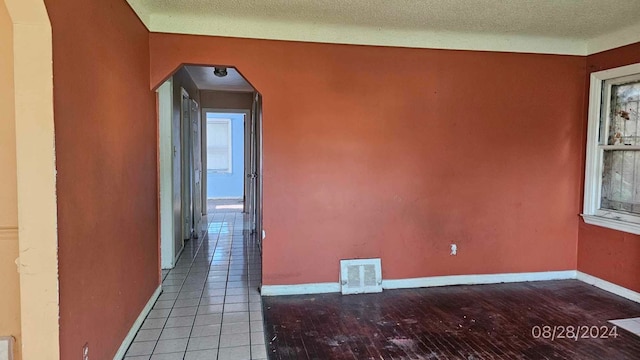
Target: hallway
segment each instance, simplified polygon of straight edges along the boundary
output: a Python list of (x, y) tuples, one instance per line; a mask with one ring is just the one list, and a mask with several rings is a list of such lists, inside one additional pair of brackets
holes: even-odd
[(169, 271), (163, 271), (163, 292), (147, 317), (127, 352), (125, 360), (229, 360), (266, 359), (261, 297), (258, 291), (261, 279), (261, 262), (259, 252), (248, 235), (244, 235), (242, 206), (217, 206), (209, 204), (207, 236), (187, 242), (175, 268)]

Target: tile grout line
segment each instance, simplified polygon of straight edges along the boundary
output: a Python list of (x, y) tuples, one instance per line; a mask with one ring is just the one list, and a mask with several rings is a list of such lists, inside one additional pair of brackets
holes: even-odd
[[(202, 286), (196, 307), (196, 312), (192, 321), (185, 349), (181, 353), (183, 360), (187, 357), (188, 347), (191, 342), (198, 315), (213, 266), (221, 266), (226, 269), (226, 277), (222, 298), (222, 308), (220, 324), (217, 334), (218, 343), (215, 352), (218, 358), (221, 353), (221, 345), (223, 323), (227, 306), (227, 298), (230, 293), (229, 287), (232, 275), (237, 276), (237, 262), (241, 264), (240, 269), (245, 270), (246, 274), (240, 277), (244, 290), (239, 292), (247, 296), (245, 304), (248, 321), (248, 345), (237, 345), (230, 348), (245, 347), (251, 359), (259, 355), (254, 353), (252, 348), (254, 344), (251, 335), (253, 329), (251, 325), (251, 320), (258, 320), (251, 316), (251, 290), (252, 278), (257, 275), (252, 273), (256, 255), (250, 247), (251, 242), (245, 230), (244, 213), (222, 211), (222, 212), (207, 215), (207, 229), (204, 236), (199, 239), (192, 239), (191, 243), (187, 245), (179, 260), (179, 269), (186, 272), (172, 273), (176, 268), (170, 270), (163, 274), (161, 284), (171, 275), (178, 279), (169, 279), (173, 282), (184, 276), (175, 291), (176, 298), (166, 300), (172, 302), (171, 306), (166, 318), (162, 318), (162, 324), (159, 330), (158, 338), (154, 340), (149, 358), (159, 355), (170, 354), (174, 356), (179, 356), (180, 352), (173, 352), (156, 354), (162, 335), (167, 328), (169, 318), (173, 315), (180, 297), (187, 286)], [(191, 277), (201, 273), (202, 261), (209, 265), (201, 274), (206, 274), (203, 283), (198, 282), (186, 284), (188, 280), (192, 281)], [(228, 237), (224, 243), (221, 238), (225, 222), (230, 231)], [(216, 232), (210, 234), (209, 230), (216, 221), (220, 221), (221, 225)], [(208, 251), (213, 250), (210, 258), (205, 257), (205, 246), (209, 247)], [(219, 265), (215, 262), (215, 257), (221, 253), (223, 258)], [(186, 262), (180, 262), (185, 254), (187, 255)], [(211, 235), (216, 235), (213, 241)], [(154, 308), (159, 303), (157, 299)], [(198, 266), (194, 269), (196, 262)], [(234, 294), (237, 293), (234, 287)], [(241, 235), (236, 234), (241, 231)], [(238, 241), (243, 241), (239, 245)], [(237, 254), (239, 249), (241, 254)], [(239, 259), (234, 259), (235, 255)]]
[[(183, 288), (185, 283), (191, 272), (192, 267), (196, 257), (199, 252), (201, 247), (204, 242), (204, 238), (208, 236), (206, 234), (197, 245), (190, 245), (197, 239), (190, 239), (191, 243), (188, 245), (191, 247), (198, 246), (193, 256), (189, 265), (189, 269), (186, 274), (180, 285), (180, 287), (176, 293), (178, 294), (174, 300), (173, 298), (173, 304), (169, 313), (167, 317), (165, 318), (159, 335), (155, 342), (154, 346), (151, 353), (150, 358), (153, 357), (154, 353), (162, 335), (165, 329), (169, 318), (175, 307), (175, 303), (177, 302), (179, 295)], [(176, 268), (174, 264), (174, 268), (170, 270), (167, 276)], [(187, 253), (183, 251), (180, 258)], [(208, 230), (209, 221), (207, 224), (207, 228)], [(186, 347), (185, 352), (186, 354)], [(184, 360), (184, 353), (183, 358)], [(177, 260), (180, 261), (180, 259)]]
[[(222, 337), (222, 329), (225, 317), (225, 313), (227, 290), (228, 290), (229, 278), (231, 270), (230, 265), (231, 267), (231, 257), (233, 252), (233, 248), (234, 234), (233, 235), (235, 224), (235, 213), (234, 215), (234, 221), (233, 226), (231, 229), (230, 236), (229, 253), (229, 257), (227, 261), (227, 275), (226, 279), (225, 284), (223, 299), (223, 303), (221, 317), (221, 322), (220, 329), (219, 333), (218, 346), (216, 354), (216, 358), (219, 358), (220, 354), (221, 343)], [(223, 219), (226, 219), (229, 213), (226, 213)]]
[[(205, 242), (205, 239), (209, 240), (209, 231), (210, 221), (207, 221), (207, 228), (206, 233), (203, 237), (198, 246), (192, 258), (189, 266), (189, 270), (183, 284), (180, 289), (179, 294), (182, 292), (182, 288), (188, 277), (199, 254), (201, 249)], [(183, 359), (184, 359), (190, 339), (191, 332), (193, 329), (193, 325), (195, 322), (195, 314), (194, 316), (194, 321), (192, 324), (189, 336), (187, 339), (187, 346), (184, 351), (183, 355)], [(197, 312), (197, 307), (196, 308), (196, 314)], [(172, 310), (173, 313), (173, 307)], [(213, 216), (212, 219), (213, 221)], [(177, 298), (176, 301), (177, 303)], [(175, 302), (174, 305), (175, 307)]]
[[(250, 305), (251, 304), (250, 300), (251, 288), (251, 266), (248, 258), (246, 262), (247, 278), (247, 287), (246, 292), (247, 298), (247, 302), (249, 318), (249, 343), (250, 359), (254, 359), (253, 348), (252, 332), (251, 321), (252, 321)], [(250, 234), (245, 238), (243, 233), (243, 246), (247, 254), (248, 252), (248, 245), (249, 247), (248, 241), (246, 242), (244, 241), (250, 239)]]
[[(187, 341), (187, 346), (183, 354), (183, 360), (186, 356), (193, 331), (202, 299), (206, 285), (208, 280), (204, 280), (204, 284), (198, 301), (198, 305), (196, 305), (196, 314), (194, 315), (194, 319), (191, 325), (191, 329), (188, 336)], [(211, 267), (213, 260), (215, 256), (215, 252), (217, 248), (217, 245), (220, 239), (220, 235), (221, 227), (217, 232), (215, 241), (214, 250), (208, 263), (207, 279), (211, 271)], [(213, 214), (211, 221), (207, 225), (207, 229), (205, 237), (210, 242), (209, 230), (210, 226), (213, 221), (215, 214)], [(194, 256), (194, 260), (200, 252), (201, 247), (200, 246)], [(193, 261), (190, 268), (190, 270), (193, 265)], [(204, 244), (204, 238), (203, 241)]]
[[(190, 272), (193, 261), (193, 259), (191, 259), (191, 265), (189, 265), (189, 270), (186, 274), (185, 277), (180, 284), (180, 287), (176, 293), (178, 294), (175, 299), (172, 300), (173, 302), (171, 309), (168, 314), (166, 318), (164, 318), (164, 321), (162, 326), (160, 329), (160, 333), (157, 338), (149, 356), (150, 358), (153, 356), (163, 331), (164, 331), (165, 327), (177, 301), (181, 290), (188, 277), (189, 272)], [(175, 265), (174, 264), (174, 268), (170, 270), (162, 281), (164, 282), (164, 281), (169, 274), (170, 274), (173, 269), (175, 269)], [(159, 300), (156, 300), (156, 303), (154, 303), (154, 308), (155, 306)], [(147, 318), (145, 318), (146, 322)], [(183, 253), (184, 255), (184, 250)]]
[[(158, 329), (160, 329), (160, 333), (157, 339), (154, 340), (154, 345), (151, 350), (151, 354), (149, 354), (149, 357), (153, 356), (155, 350), (159, 341), (160, 341), (160, 337), (164, 329), (169, 318), (170, 314), (174, 307), (177, 300), (177, 296), (176, 299), (172, 299), (173, 303), (170, 311), (168, 316), (164, 319), (162, 327)], [(167, 276), (170, 274), (173, 269), (170, 269), (167, 273), (162, 276), (161, 285), (165, 281)], [(180, 288), (177, 293), (179, 294), (180, 291), (185, 282), (188, 275), (188, 271), (187, 274), (180, 284)], [(129, 347), (125, 353), (125, 358), (128, 357), (127, 354), (132, 345), (135, 343), (135, 336), (133, 342), (129, 346)], [(155, 308), (156, 304), (160, 301), (158, 297), (151, 310), (160, 310)], [(144, 319), (143, 323), (150, 319), (148, 314)], [(136, 334), (136, 338), (141, 330), (146, 330), (141, 328)], [(147, 330), (153, 330), (152, 328)], [(175, 265), (174, 268), (175, 270)], [(161, 271), (162, 273), (162, 268)]]

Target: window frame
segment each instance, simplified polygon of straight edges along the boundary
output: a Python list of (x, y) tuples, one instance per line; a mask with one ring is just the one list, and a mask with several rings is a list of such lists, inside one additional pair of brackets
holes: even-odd
[[(584, 198), (583, 212), (581, 215), (586, 223), (621, 231), (640, 235), (640, 214), (636, 215), (621, 211), (600, 209), (602, 184), (603, 161), (604, 149), (600, 142), (599, 134), (601, 127), (602, 116), (609, 116), (610, 96), (611, 86), (617, 83), (611, 82), (605, 86), (605, 82), (616, 79), (633, 76), (640, 75), (640, 63), (591, 73), (590, 78), (589, 104), (585, 169)], [(638, 146), (622, 145), (626, 148), (620, 150), (637, 150)], [(605, 146), (612, 149), (614, 146)], [(606, 111), (603, 112), (603, 105)]]
[[(212, 173), (221, 174), (231, 174), (233, 171), (233, 162), (232, 164), (233, 157), (232, 153), (233, 149), (232, 138), (232, 119), (208, 118), (207, 117), (206, 122), (207, 125), (211, 123), (214, 124), (216, 123), (221, 124), (227, 124), (227, 136), (228, 152), (227, 150), (228, 165), (227, 169), (210, 169), (207, 163), (207, 172), (211, 171)], [(207, 145), (207, 159), (209, 154), (208, 153), (208, 142)], [(207, 129), (208, 132), (208, 126)]]

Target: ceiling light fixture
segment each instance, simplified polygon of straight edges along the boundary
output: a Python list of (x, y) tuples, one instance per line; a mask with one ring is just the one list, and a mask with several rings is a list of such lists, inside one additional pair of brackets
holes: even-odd
[(214, 70), (214, 75), (218, 77), (223, 77), (227, 76), (227, 68), (225, 67), (215, 67)]

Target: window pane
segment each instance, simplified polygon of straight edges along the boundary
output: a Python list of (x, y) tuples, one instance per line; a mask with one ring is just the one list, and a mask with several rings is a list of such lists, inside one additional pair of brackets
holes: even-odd
[(601, 208), (604, 209), (625, 211), (640, 214), (640, 170), (640, 152), (636, 151), (605, 151), (604, 155)]
[(612, 86), (611, 91), (611, 112), (609, 115), (610, 123), (608, 135), (608, 145), (640, 145), (638, 129), (639, 130), (640, 90), (640, 81), (634, 81), (634, 82)]
[(207, 169), (217, 171), (229, 171), (230, 169), (231, 150), (230, 143), (230, 121), (222, 120), (224, 121), (207, 122)]

